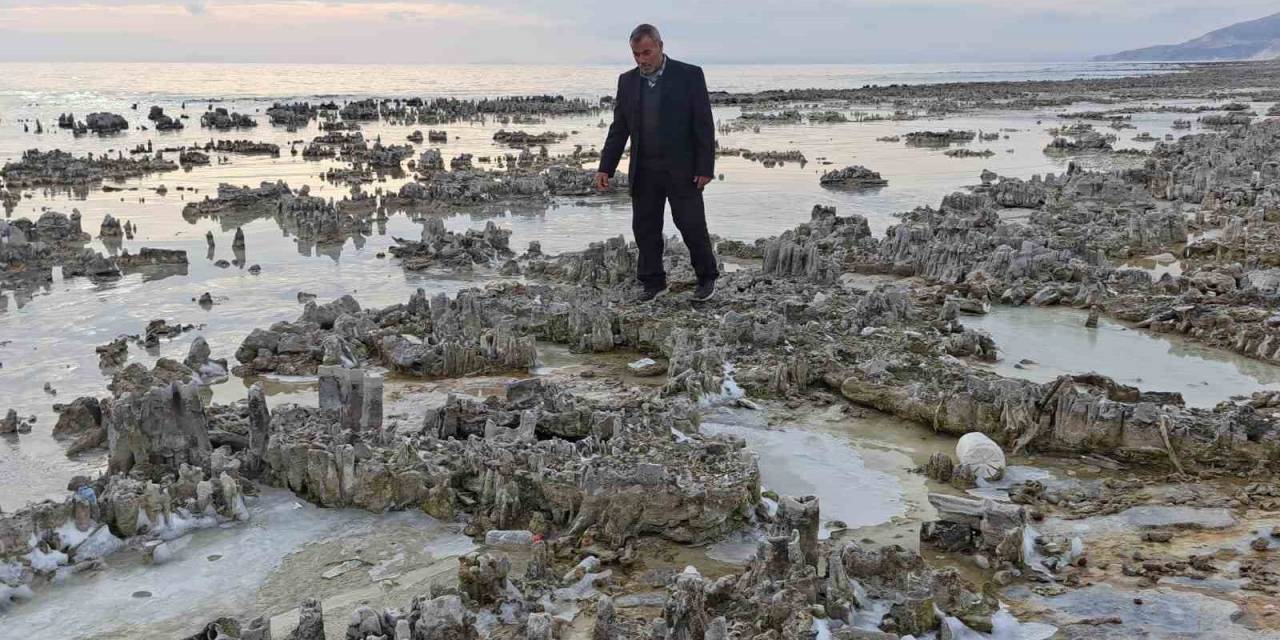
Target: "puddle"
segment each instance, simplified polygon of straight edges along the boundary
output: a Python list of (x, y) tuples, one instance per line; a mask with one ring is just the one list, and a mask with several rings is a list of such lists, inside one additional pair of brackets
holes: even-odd
[(1179, 276), (1183, 274), (1183, 263), (1171, 254), (1165, 253), (1147, 257), (1131, 259), (1120, 264), (1121, 268), (1135, 269), (1147, 272), (1153, 282), (1160, 280), (1164, 275)]
[[(853, 435), (859, 422), (884, 427), (886, 434), (909, 425), (884, 425), (895, 420), (879, 417), (870, 420), (843, 416), (837, 419), (810, 413), (791, 420), (780, 418), (780, 425), (768, 426), (768, 411), (721, 408), (704, 418), (700, 430), (707, 435), (728, 434), (742, 438), (758, 457), (763, 488), (781, 495), (817, 495), (820, 503), (822, 526), (819, 534), (822, 539), (837, 535), (877, 538), (911, 547), (918, 546), (918, 523), (930, 514), (924, 477), (908, 470), (918, 464), (901, 444)], [(741, 558), (755, 547), (749, 532), (724, 541), (713, 550), (715, 556), (728, 561)], [(834, 520), (845, 524), (847, 530), (829, 526)]]
[(1133, 507), (1112, 515), (1073, 520), (1054, 518), (1047, 519), (1040, 526), (1043, 533), (1056, 534), (1105, 534), (1125, 531), (1138, 532), (1144, 529), (1167, 528), (1186, 530), (1212, 530), (1232, 528), (1238, 521), (1229, 509), (1221, 508), (1205, 508), (1170, 505), (1143, 505)]
[(976, 477), (977, 487), (967, 490), (968, 495), (1005, 502), (1010, 502), (1008, 490), (1016, 484), (1029, 481), (1040, 481), (1050, 488), (1059, 488), (1069, 483), (1056, 480), (1054, 475), (1049, 470), (1019, 465), (1008, 465), (999, 480), (989, 480), (982, 476)]
[[(1174, 337), (1147, 333), (1101, 318), (1096, 330), (1084, 327), (1088, 312), (1064, 307), (1044, 308), (998, 306), (985, 316), (966, 316), (961, 319), (966, 327), (989, 332), (1000, 350), (1001, 360), (990, 368), (1002, 375), (1040, 382), (1050, 381), (1061, 375), (1094, 372), (1109, 376), (1121, 383), (1152, 391), (1179, 391), (1190, 407), (1210, 407), (1233, 396), (1246, 395), (1261, 389), (1280, 389), (1280, 368), (1224, 351), (1192, 344)], [(1022, 360), (1031, 360), (1034, 364), (1018, 365)]]
[[(1254, 631), (1232, 621), (1240, 610), (1235, 603), (1195, 593), (1163, 588), (1128, 591), (1105, 584), (1097, 584), (1048, 598), (1035, 595), (1024, 586), (1006, 590), (1005, 594), (1019, 599), (1026, 598), (1028, 604), (1048, 613), (1051, 621), (1060, 627), (1060, 635), (1054, 637), (1117, 640), (1140, 638), (1152, 640), (1188, 640), (1206, 638), (1221, 640), (1271, 639), (1280, 638), (1280, 633)], [(1081, 624), (1085, 620), (1095, 620), (1114, 617), (1121, 620), (1122, 624)]]
[[(292, 565), (292, 554), (305, 553), (309, 544), (351, 540), (371, 551), (395, 542), (413, 546), (414, 550), (435, 558), (462, 553), (471, 547), (470, 539), (422, 513), (406, 512), (375, 514), (356, 510), (315, 508), (285, 491), (267, 490), (250, 504), (251, 520), (244, 525), (198, 530), (173, 560), (158, 566), (145, 564), (138, 552), (126, 551), (107, 558), (108, 567), (98, 572), (73, 576), (64, 583), (38, 591), (32, 600), (14, 607), (4, 617), (5, 635), (15, 637), (39, 637), (56, 628), (59, 638), (101, 638), (182, 637), (197, 630), (206, 621), (224, 615), (242, 616), (250, 611), (270, 615), (298, 606), (297, 599), (281, 600), (276, 573)], [(319, 592), (325, 587), (321, 569), (292, 574), (290, 594)], [(264, 608), (258, 591), (271, 584), (277, 585)], [(132, 596), (147, 591), (150, 597)]]

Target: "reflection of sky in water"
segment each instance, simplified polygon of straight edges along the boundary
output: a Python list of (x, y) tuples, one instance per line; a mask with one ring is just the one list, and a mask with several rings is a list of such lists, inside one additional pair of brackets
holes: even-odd
[(704, 422), (699, 430), (709, 435), (728, 434), (743, 438), (749, 448), (758, 455), (762, 487), (774, 491), (781, 496), (816, 495), (819, 499), (823, 538), (827, 536), (826, 522), (841, 520), (850, 528), (879, 525), (907, 512), (900, 481), (885, 471), (868, 467), (859, 452), (842, 440), (829, 434), (798, 429), (771, 430)]
[[(158, 318), (201, 327), (149, 353), (131, 345), (130, 360), (150, 365), (158, 355), (182, 359), (193, 336), (204, 335), (216, 356), (232, 360), (238, 343), (252, 328), (297, 318), (299, 290), (316, 294), (320, 303), (350, 292), (366, 307), (403, 302), (415, 288), (449, 292), (483, 283), (471, 277), (405, 273), (394, 259), (376, 257), (393, 244), (392, 236), (418, 238), (420, 224), (398, 212), (366, 238), (320, 249), (300, 243), (267, 218), (246, 224), (247, 265), (260, 264), (262, 273), (254, 277), (241, 268), (215, 268), (213, 260), (234, 258), (229, 248), (234, 230), (208, 218), (188, 224), (179, 214), (185, 202), (214, 195), (219, 183), (256, 185), (264, 180), (284, 179), (294, 188), (309, 184), (314, 195), (341, 199), (348, 189), (323, 183), (318, 176), (334, 163), (306, 161), (289, 154), (290, 142), (306, 143), (319, 133), (315, 124), (294, 133), (266, 124), (261, 99), (215, 105), (255, 115), (262, 123), (255, 129), (215, 133), (197, 126), (206, 103), (154, 99), (142, 94), (110, 99), (107, 86), (76, 94), (40, 94), (49, 78), (32, 77), (29, 90), (7, 90), (0, 79), (0, 161), (12, 160), (30, 147), (113, 154), (152, 139), (157, 148), (236, 138), (280, 144), (281, 158), (230, 155), (231, 162), (149, 176), (118, 185), (138, 191), (92, 191), (81, 199), (38, 191), (20, 202), (12, 217), (38, 217), (43, 208), (83, 213), (83, 228), (94, 235), (106, 213), (139, 226), (136, 239), (123, 241), (130, 252), (146, 247), (187, 250), (190, 263), (187, 275), (156, 279), (133, 275), (112, 283), (94, 284), (84, 279), (58, 280), (26, 297), (11, 293), (7, 312), (0, 313), (0, 357), (0, 409), (39, 416), (34, 432), (17, 439), (0, 439), (0, 507), (8, 509), (31, 499), (63, 495), (67, 477), (97, 468), (97, 460), (68, 462), (49, 434), (56, 417), (50, 404), (106, 391), (93, 348), (121, 334), (140, 334), (149, 320)], [(760, 127), (760, 132), (742, 131), (720, 135), (720, 145), (762, 151), (799, 149), (809, 161), (770, 168), (736, 157), (720, 157), (716, 171), (725, 177), (709, 186), (706, 195), (711, 232), (743, 241), (776, 234), (807, 220), (813, 204), (835, 205), (841, 214), (865, 214), (877, 235), (894, 222), (893, 214), (926, 204), (935, 206), (945, 194), (975, 182), (983, 168), (1018, 177), (1065, 170), (1066, 158), (1048, 158), (1040, 151), (1050, 137), (1043, 129), (1062, 124), (1052, 112), (980, 113), (945, 119)], [(630, 237), (630, 206), (625, 196), (565, 198), (537, 211), (443, 211), (448, 229), (480, 228), (489, 221), (512, 231), (512, 247), (519, 252), (536, 239), (548, 253), (580, 249), (589, 242), (620, 234)], [(365, 123), (364, 137), (399, 144), (415, 129), (445, 128), (451, 139), (441, 147), (446, 158), (465, 152), (481, 156), (512, 152), (490, 142), (497, 128), (572, 132), (566, 140), (548, 146), (552, 155), (600, 147), (604, 114), (553, 119), (541, 125), (502, 125), (496, 122), (409, 126)], [(152, 103), (161, 104), (170, 115), (189, 115), (184, 132), (128, 132), (115, 137), (75, 137), (53, 126), (59, 111), (114, 111), (140, 125)], [(1016, 128), (997, 141), (969, 143), (968, 148), (995, 150), (993, 158), (947, 159), (943, 149), (920, 149), (874, 139), (919, 130), (948, 128), (994, 131)], [(888, 188), (859, 192), (827, 190), (817, 186), (820, 172), (850, 164), (864, 164), (889, 179)], [(1123, 141), (1145, 129), (1160, 138), (1179, 114), (1140, 114), (1132, 120), (1140, 128), (1121, 132)], [(740, 69), (742, 83), (781, 86), (778, 78)], [(243, 396), (243, 381), (233, 379), (215, 392), (219, 400)], [(46, 135), (22, 134), (20, 120), (36, 117), (46, 124)], [(405, 178), (365, 185), (366, 191), (395, 191)], [(207, 290), (220, 302), (207, 312), (192, 301)], [(157, 93), (153, 78), (119, 83)], [(205, 231), (213, 231), (217, 245), (212, 260), (206, 258)], [(716, 109), (715, 117), (723, 124), (739, 114), (736, 108)], [(511, 94), (530, 78), (524, 76), (497, 93)], [(305, 77), (290, 87), (299, 95), (308, 92)], [(60, 392), (53, 398), (40, 390), (46, 380)], [(203, 96), (232, 88), (211, 82)], [(331, 74), (332, 83), (366, 86)], [(164, 197), (149, 190), (161, 184), (169, 189)], [(840, 86), (835, 82), (813, 81), (809, 86)], [(190, 86), (168, 77), (175, 87)]]
[[(190, 63), (179, 65), (159, 63), (0, 63), (0, 96), (47, 103), (60, 100), (86, 113), (86, 103), (103, 98), (197, 100), (204, 98), (284, 98), (317, 101), (361, 97), (437, 96), (468, 97), (551, 94), (593, 99), (613, 92), (618, 74), (627, 69), (624, 57), (617, 64), (603, 65), (378, 64), (372, 65), (312, 64), (242, 64)], [(703, 64), (710, 90), (735, 92), (795, 88), (855, 88), (870, 85), (1087, 78), (1168, 72), (1183, 66), (1154, 63), (1015, 63), (958, 63), (755, 65)], [(76, 88), (67, 92), (69, 82)]]
[[(964, 326), (989, 332), (1000, 350), (1001, 361), (992, 368), (1003, 375), (1045, 382), (1065, 373), (1098, 372), (1112, 377), (1121, 383), (1152, 391), (1175, 391), (1181, 393), (1189, 406), (1209, 407), (1234, 395), (1246, 395), (1261, 388), (1280, 389), (1280, 368), (1228, 352), (1192, 344), (1175, 336), (1164, 336), (1131, 329), (1103, 319), (1096, 330), (1084, 327), (1087, 312), (1063, 307), (1041, 308), (996, 306), (987, 316), (962, 316)], [(1025, 359), (1035, 361), (1020, 368), (1013, 366)]]

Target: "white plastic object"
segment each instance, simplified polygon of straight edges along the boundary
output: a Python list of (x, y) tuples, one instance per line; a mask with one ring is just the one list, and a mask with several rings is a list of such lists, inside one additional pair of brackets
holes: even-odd
[(1004, 453), (1000, 446), (983, 433), (979, 432), (970, 432), (960, 438), (956, 446), (956, 455), (960, 465), (972, 468), (978, 478), (989, 480), (1001, 478), (1006, 466)]

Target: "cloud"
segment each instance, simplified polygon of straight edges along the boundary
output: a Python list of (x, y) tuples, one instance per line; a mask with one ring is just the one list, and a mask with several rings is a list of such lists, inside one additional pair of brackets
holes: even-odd
[(1065, 60), (1152, 44), (1181, 41), (1225, 25), (1276, 11), (1274, 0), (1222, 0), (1210, 6), (1201, 0), (1166, 0), (1140, 3), (1129, 0), (777, 0), (647, 0), (641, 5), (619, 5), (590, 0), (445, 0), (422, 2), (403, 0), (0, 0), (0, 29), (11, 37), (0, 39), (0, 60), (205, 60), (291, 62), (394, 62), (417, 63), (500, 62), (628, 64), (625, 36), (640, 21), (660, 26), (672, 54), (698, 62), (840, 63)]

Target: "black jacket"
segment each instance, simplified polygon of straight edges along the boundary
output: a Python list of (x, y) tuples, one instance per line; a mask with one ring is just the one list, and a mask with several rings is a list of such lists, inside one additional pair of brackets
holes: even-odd
[[(694, 176), (714, 177), (715, 147), (715, 127), (702, 68), (668, 58), (659, 83), (661, 90), (659, 135), (675, 184), (688, 184), (691, 190), (697, 189), (693, 184)], [(601, 155), (599, 170), (613, 177), (628, 139), (632, 145), (628, 174), (634, 177), (639, 154), (636, 146), (640, 139), (640, 107), (642, 78), (636, 67), (620, 75), (615, 99), (613, 119)]]

